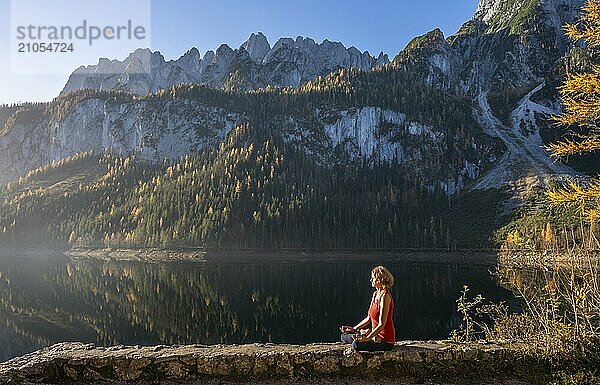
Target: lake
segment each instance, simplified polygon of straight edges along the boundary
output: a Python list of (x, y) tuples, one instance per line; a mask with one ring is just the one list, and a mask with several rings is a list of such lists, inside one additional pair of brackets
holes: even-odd
[(296, 255), (238, 258), (221, 261), (155, 263), (105, 261), (90, 259), (70, 259), (58, 253), (35, 253), (21, 252), (0, 257), (0, 362), (60, 341), (94, 342), (98, 345), (200, 344), (269, 342), (298, 344), (314, 342), (333, 342), (339, 339), (338, 326), (342, 324), (354, 325), (365, 316), (371, 298), (370, 271), (374, 265), (383, 264), (391, 270), (397, 280), (392, 290), (395, 303), (394, 320), (398, 339), (433, 339), (446, 338), (451, 330), (460, 324), (455, 302), (464, 284), (491, 300), (515, 303), (512, 293), (499, 286), (489, 272), (494, 267), (488, 263), (426, 261), (422, 258), (415, 262), (406, 257), (381, 257), (353, 255), (322, 258), (305, 258), (302, 254)]

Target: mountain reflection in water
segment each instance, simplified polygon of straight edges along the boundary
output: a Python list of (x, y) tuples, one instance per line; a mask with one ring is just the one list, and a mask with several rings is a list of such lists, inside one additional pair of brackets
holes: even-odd
[(377, 264), (384, 264), (395, 274), (396, 282), (392, 290), (395, 301), (394, 320), (398, 339), (422, 339), (445, 338), (459, 322), (455, 312), (455, 301), (464, 285), (492, 300), (513, 300), (511, 293), (499, 287), (490, 275), (486, 266), (416, 263), (388, 259), (383, 261), (372, 257), (331, 260), (294, 262), (289, 259), (263, 258), (259, 261), (150, 263), (132, 262), (110, 262), (94, 260), (74, 260), (56, 256), (0, 257), (0, 361), (61, 341), (93, 342), (99, 345), (131, 344), (250, 343), (255, 342), (300, 343), (337, 341), (339, 324), (354, 324), (365, 316), (371, 296), (370, 269)]

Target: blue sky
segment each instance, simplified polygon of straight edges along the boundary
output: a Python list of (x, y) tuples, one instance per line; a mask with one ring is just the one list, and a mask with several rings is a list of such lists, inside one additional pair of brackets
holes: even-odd
[[(309, 36), (319, 42), (325, 39), (340, 41), (348, 47), (353, 45), (362, 51), (367, 50), (374, 55), (384, 50), (392, 59), (414, 37), (438, 27), (448, 36), (456, 32), (460, 25), (472, 16), (479, 0), (375, 0), (367, 1), (347, 0), (343, 1), (313, 0), (257, 0), (244, 2), (229, 0), (209, 1), (151, 0), (151, 48), (162, 52), (166, 59), (176, 59), (194, 45), (203, 54), (208, 50), (214, 50), (223, 42), (236, 49), (253, 32), (262, 31), (273, 45), (279, 37)], [(10, 0), (0, 0), (0, 104), (24, 101), (45, 101), (57, 96), (69, 75), (30, 74), (16, 74), (11, 71), (10, 56), (11, 50), (15, 50), (10, 41), (11, 32)], [(124, 5), (113, 11), (121, 14), (134, 11), (137, 0), (122, 0)], [(125, 53), (108, 50), (101, 55), (110, 58), (124, 59)], [(57, 10), (68, 13), (68, 9), (58, 6)], [(61, 0), (46, 0), (47, 2), (59, 4)], [(80, 0), (85, 3), (102, 0)], [(79, 64), (95, 64), (96, 60)]]

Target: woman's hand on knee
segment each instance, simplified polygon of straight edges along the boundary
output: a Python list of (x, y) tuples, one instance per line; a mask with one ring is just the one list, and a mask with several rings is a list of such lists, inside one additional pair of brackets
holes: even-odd
[(344, 326), (340, 326), (340, 328), (339, 328), (341, 332), (346, 333), (350, 332), (354, 332), (356, 331), (354, 327), (350, 326), (342, 325)]

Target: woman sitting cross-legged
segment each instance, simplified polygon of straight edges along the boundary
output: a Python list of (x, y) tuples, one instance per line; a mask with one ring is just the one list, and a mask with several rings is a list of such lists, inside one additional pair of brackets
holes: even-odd
[[(376, 266), (371, 273), (371, 284), (376, 289), (373, 295), (367, 316), (355, 326), (341, 326), (340, 329), (342, 333), (341, 340), (346, 343), (351, 343), (354, 350), (363, 351), (383, 351), (392, 349), (395, 342), (395, 331), (392, 318), (394, 303), (390, 291), (394, 281), (393, 275), (383, 266)], [(371, 329), (366, 328), (370, 323)]]

